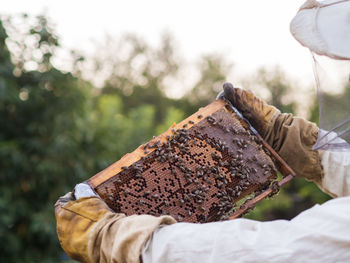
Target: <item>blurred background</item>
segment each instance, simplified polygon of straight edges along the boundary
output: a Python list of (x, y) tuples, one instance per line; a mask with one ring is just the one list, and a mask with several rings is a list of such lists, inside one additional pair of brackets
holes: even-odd
[[(72, 1), (28, 1), (14, 0), (0, 6), (0, 256), (7, 262), (62, 262), (69, 261), (61, 249), (57, 240), (53, 205), (58, 197), (71, 190), (76, 184), (89, 178), (154, 136), (164, 132), (173, 122), (177, 122), (213, 101), (225, 81), (252, 91), (284, 112), (291, 112), (317, 122), (318, 112), (310, 55), (289, 34), (289, 23), (303, 1), (205, 1), (189, 3), (181, 0), (170, 4), (165, 1)], [(330, 199), (313, 184), (298, 178), (286, 186), (276, 198), (262, 202), (246, 217), (260, 220), (289, 219), (317, 203), (322, 203)]]

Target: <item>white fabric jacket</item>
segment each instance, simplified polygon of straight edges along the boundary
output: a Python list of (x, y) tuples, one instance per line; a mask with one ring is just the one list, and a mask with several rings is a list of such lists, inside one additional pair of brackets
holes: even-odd
[(202, 263), (211, 262), (294, 262), (350, 262), (350, 152), (335, 152), (319, 151), (325, 175), (320, 185), (321, 189), (336, 198), (321, 205), (316, 205), (300, 214), (292, 220), (279, 220), (267, 222), (262, 222), (246, 219), (238, 219), (231, 221), (209, 223), (203, 224), (179, 223), (158, 228), (143, 249), (142, 258), (144, 263), (155, 262), (182, 262), (198, 262)]

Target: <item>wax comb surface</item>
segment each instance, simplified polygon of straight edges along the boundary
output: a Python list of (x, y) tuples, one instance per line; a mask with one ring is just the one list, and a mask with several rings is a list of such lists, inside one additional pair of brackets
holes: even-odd
[(276, 153), (270, 151), (264, 146), (262, 141), (231, 107), (224, 100), (218, 100), (199, 111), (166, 132), (122, 158), (122, 159), (90, 179), (89, 183), (106, 203), (116, 212), (128, 215), (137, 214), (170, 215), (179, 221), (194, 222), (208, 222), (226, 219), (236, 211), (237, 216), (246, 209), (239, 210), (238, 202), (248, 196), (252, 198), (270, 187), (272, 181), (277, 178), (277, 168), (281, 166), (275, 159)]

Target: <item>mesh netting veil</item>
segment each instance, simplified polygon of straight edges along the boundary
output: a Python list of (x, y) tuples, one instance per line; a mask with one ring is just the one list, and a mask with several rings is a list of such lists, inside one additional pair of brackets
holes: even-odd
[(320, 130), (317, 141), (313, 148), (315, 150), (349, 151), (350, 151), (350, 74), (350, 60), (336, 60), (323, 56), (312, 53), (314, 72), (316, 82), (319, 110), (319, 124)]

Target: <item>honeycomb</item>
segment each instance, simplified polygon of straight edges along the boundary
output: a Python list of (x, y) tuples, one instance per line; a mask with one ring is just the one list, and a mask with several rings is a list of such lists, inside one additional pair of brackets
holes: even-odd
[(240, 208), (240, 200), (248, 197), (255, 196), (269, 188), (271, 184), (277, 177), (275, 159), (264, 145), (262, 141), (232, 108), (226, 102), (218, 101), (212, 111), (205, 110), (199, 111), (173, 128), (139, 148), (99, 174), (90, 179), (89, 183), (113, 211), (130, 215), (138, 214), (163, 215), (171, 215), (178, 221), (202, 223), (227, 219), (231, 215)]

